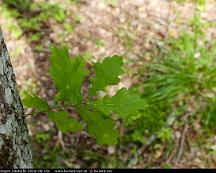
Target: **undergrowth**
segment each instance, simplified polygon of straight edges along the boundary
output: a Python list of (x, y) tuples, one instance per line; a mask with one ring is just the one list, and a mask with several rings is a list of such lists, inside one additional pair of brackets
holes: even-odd
[[(146, 102), (146, 106), (143, 112), (135, 116), (130, 117), (124, 122), (129, 128), (127, 137), (135, 142), (148, 143), (148, 136), (155, 134), (160, 140), (164, 141), (164, 138), (171, 141), (172, 131), (169, 126), (187, 113), (189, 113), (192, 120), (192, 122), (199, 121), (205, 131), (211, 131), (211, 133), (216, 130), (216, 111), (215, 107), (216, 87), (216, 42), (206, 39), (204, 31), (204, 26), (208, 27), (210, 25), (202, 21), (199, 16), (195, 16), (191, 21), (191, 23), (195, 29), (191, 32), (183, 33), (176, 39), (169, 39), (166, 43), (166, 49), (160, 52), (159, 56), (143, 66), (139, 69), (139, 76), (143, 83), (133, 88), (134, 90), (139, 91)], [(165, 134), (161, 134), (161, 129), (164, 129)]]
[[(8, 27), (9, 29), (13, 34), (15, 38), (18, 38), (24, 34), (30, 36), (29, 39), (31, 42), (35, 42), (39, 41), (42, 37), (44, 33), (43, 34), (43, 29), (45, 29), (49, 28), (47, 20), (51, 18), (53, 18), (56, 22), (61, 23), (66, 22), (64, 21), (68, 18), (66, 9), (61, 5), (63, 4), (55, 3), (47, 3), (42, 1), (40, 2), (36, 2), (33, 0), (4, 0), (1, 2), (1, 6), (2, 14), (9, 18), (17, 19), (16, 20), (18, 24), (18, 28), (14, 25), (9, 25)], [(71, 32), (73, 30), (71, 26), (67, 23), (64, 23), (65, 29)]]

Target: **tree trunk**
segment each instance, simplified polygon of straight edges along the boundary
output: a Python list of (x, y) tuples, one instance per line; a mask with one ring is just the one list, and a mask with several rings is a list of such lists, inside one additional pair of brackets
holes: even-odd
[(0, 27), (0, 168), (32, 168), (32, 159), (29, 141), (28, 131), (25, 119), (24, 112), (16, 85), (15, 77), (12, 66), (10, 62), (9, 55), (4, 41), (2, 32)]

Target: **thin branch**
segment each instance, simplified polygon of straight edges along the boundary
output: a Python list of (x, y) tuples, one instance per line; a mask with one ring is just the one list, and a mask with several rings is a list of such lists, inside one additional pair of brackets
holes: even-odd
[(83, 105), (87, 105), (86, 104), (85, 102), (81, 102), (83, 103), (75, 104), (63, 105), (51, 107), (48, 109), (43, 111), (35, 112), (28, 114), (24, 114), (28, 116), (31, 115), (35, 115), (43, 113), (46, 113), (53, 110), (58, 109), (64, 108), (75, 107)]

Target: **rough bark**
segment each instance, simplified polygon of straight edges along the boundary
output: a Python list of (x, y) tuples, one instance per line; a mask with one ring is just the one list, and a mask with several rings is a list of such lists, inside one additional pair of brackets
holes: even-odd
[(15, 77), (12, 66), (10, 62), (9, 56), (3, 37), (2, 32), (0, 27), (0, 168), (32, 168), (32, 162), (31, 164), (32, 159), (29, 141), (28, 131), (26, 123), (23, 109), (19, 95), (19, 93), (16, 86), (16, 82)]

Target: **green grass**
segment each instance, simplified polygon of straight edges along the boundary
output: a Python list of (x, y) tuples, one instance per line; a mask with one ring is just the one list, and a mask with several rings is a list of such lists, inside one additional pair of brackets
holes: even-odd
[[(166, 123), (170, 115), (177, 117), (182, 115), (189, 110), (191, 115), (196, 119), (201, 119), (200, 123), (202, 124), (204, 130), (208, 130), (215, 131), (216, 123), (216, 111), (215, 107), (216, 87), (216, 42), (206, 40), (202, 31), (197, 29), (196, 34), (192, 34), (182, 33), (180, 37), (176, 39), (167, 40), (167, 49), (160, 53), (158, 57), (154, 58), (150, 63), (145, 63), (139, 70), (139, 77), (143, 82), (133, 89), (138, 90), (146, 101), (146, 105), (145, 110), (138, 115), (135, 115), (127, 119), (124, 123), (127, 127), (127, 139), (137, 142), (146, 143), (146, 137), (155, 132), (158, 138), (163, 142), (167, 140), (171, 140), (171, 131), (166, 128), (167, 124)], [(201, 41), (204, 44), (198, 45)], [(164, 128), (164, 132), (160, 130)]]
[[(9, 0), (4, 0), (1, 5), (1, 10), (3, 11), (3, 15), (8, 18), (9, 17), (15, 19), (19, 27), (19, 29), (15, 28), (14, 25), (7, 26), (9, 27), (9, 28), (15, 36), (17, 38), (19, 38), (22, 34), (31, 32), (32, 34), (29, 41), (33, 41), (31, 42), (37, 41), (41, 38), (42, 34), (37, 32), (42, 31), (42, 29), (46, 24), (48, 19), (51, 18), (55, 19), (57, 22), (62, 23), (65, 21), (66, 17), (66, 13), (65, 9), (60, 5), (62, 4), (53, 3), (53, 4), (45, 2), (23, 1), (17, 0), (19, 1)], [(68, 26), (67, 29), (69, 28)]]

